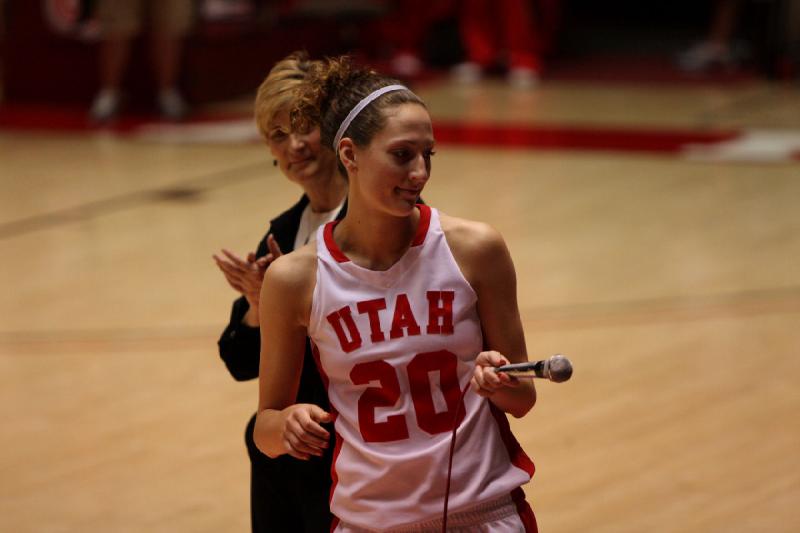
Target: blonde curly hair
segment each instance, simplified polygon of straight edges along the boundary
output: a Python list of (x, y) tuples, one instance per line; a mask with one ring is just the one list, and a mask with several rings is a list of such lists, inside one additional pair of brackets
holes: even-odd
[[(369, 68), (356, 65), (347, 55), (314, 62), (304, 84), (299, 88), (290, 113), (292, 127), (302, 130), (319, 125), (322, 145), (330, 149), (339, 126), (348, 114), (362, 99), (381, 87), (401, 83)], [(357, 146), (366, 146), (377, 132), (385, 126), (386, 118), (383, 109), (406, 103), (416, 103), (426, 107), (423, 101), (410, 90), (399, 90), (382, 95), (369, 105), (351, 122), (344, 135), (352, 139)], [(339, 161), (340, 172), (345, 173), (344, 169)]]
[(306, 82), (313, 67), (322, 61), (311, 60), (305, 51), (297, 51), (290, 54), (275, 64), (259, 87), (256, 95), (254, 107), (254, 116), (257, 127), (262, 137), (267, 141), (269, 134), (269, 129), (277, 114), (284, 110), (290, 111), (297, 92)]

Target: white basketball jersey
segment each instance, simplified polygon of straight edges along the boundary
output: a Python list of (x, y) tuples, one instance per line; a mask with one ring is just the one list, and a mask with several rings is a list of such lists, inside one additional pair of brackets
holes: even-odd
[(436, 210), (420, 204), (420, 222), (411, 248), (387, 271), (372, 271), (352, 263), (333, 242), (334, 221), (317, 230), (318, 267), (309, 328), (318, 365), (327, 387), (336, 434), (332, 477), (331, 510), (341, 521), (365, 528), (383, 530), (441, 517), (445, 494), (449, 451), (456, 412), (460, 412), (453, 464), (449, 509), (454, 511), (509, 494), (532, 477), (534, 466), (511, 434), (505, 414), (471, 390), (461, 397), (472, 376), (476, 356), (484, 347), (475, 293), (462, 274), (447, 244)]

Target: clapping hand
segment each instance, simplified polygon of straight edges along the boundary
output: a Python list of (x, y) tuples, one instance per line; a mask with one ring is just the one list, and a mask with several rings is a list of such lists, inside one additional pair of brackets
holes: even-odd
[(213, 258), (219, 268), (222, 272), (230, 286), (246, 298), (252, 310), (258, 310), (260, 291), (265, 271), (269, 264), (282, 254), (281, 250), (274, 237), (271, 233), (266, 240), (270, 253), (257, 259), (255, 253), (249, 252), (245, 260), (226, 249), (222, 249), (221, 255), (214, 254)]

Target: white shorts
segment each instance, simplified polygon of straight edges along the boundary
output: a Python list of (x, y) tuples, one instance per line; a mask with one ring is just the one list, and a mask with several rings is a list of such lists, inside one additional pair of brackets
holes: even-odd
[[(503, 497), (468, 508), (448, 515), (447, 532), (452, 533), (524, 533), (526, 529), (510, 496)], [(335, 533), (372, 533), (376, 532), (387, 533), (442, 533), (442, 518), (436, 519), (402, 527), (383, 530), (370, 529), (340, 522), (334, 530)]]

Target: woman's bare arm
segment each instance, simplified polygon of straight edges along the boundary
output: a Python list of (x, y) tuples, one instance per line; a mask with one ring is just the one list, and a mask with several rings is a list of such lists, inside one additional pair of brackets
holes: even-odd
[(261, 451), (272, 458), (287, 453), (297, 458), (306, 459), (313, 455), (321, 455), (328, 442), (328, 433), (319, 423), (330, 421), (330, 415), (318, 406), (310, 404), (295, 404), (303, 363), (309, 316), (316, 272), (316, 254), (311, 246), (278, 258), (267, 271), (261, 292), (270, 296), (260, 299), (261, 347), (259, 381), (259, 404), (254, 435), (255, 442)]
[(516, 274), (511, 256), (501, 235), (487, 224), (443, 216), (442, 225), (452, 252), (464, 275), (478, 296), (477, 308), (484, 337), (484, 352), (478, 355), (472, 383), (477, 393), (488, 398), (498, 407), (516, 417), (521, 417), (532, 408), (536, 400), (536, 390), (532, 381), (511, 378), (505, 374), (493, 372), (493, 368), (508, 363), (518, 363), (528, 361), (527, 350), (517, 300)]

